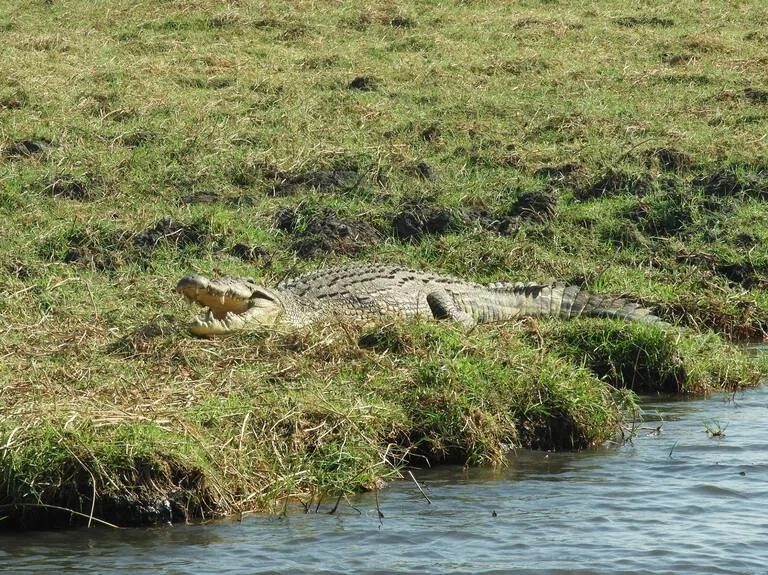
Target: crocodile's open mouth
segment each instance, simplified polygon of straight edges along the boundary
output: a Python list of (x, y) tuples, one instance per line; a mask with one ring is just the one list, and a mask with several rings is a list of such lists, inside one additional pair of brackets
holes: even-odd
[(210, 335), (223, 334), (244, 329), (250, 325), (274, 324), (280, 306), (274, 295), (251, 280), (239, 278), (224, 278), (213, 280), (200, 276), (185, 276), (178, 282), (176, 289), (185, 299), (206, 308), (202, 314), (193, 320), (188, 329), (195, 335)]

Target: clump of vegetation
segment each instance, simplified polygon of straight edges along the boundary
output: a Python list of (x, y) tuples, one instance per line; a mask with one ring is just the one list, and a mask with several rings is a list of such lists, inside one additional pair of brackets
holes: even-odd
[[(257, 509), (278, 509), (289, 500), (310, 501), (343, 496), (399, 476), (400, 465), (448, 462), (503, 465), (506, 452), (517, 447), (580, 448), (599, 444), (621, 433), (624, 412), (633, 406), (632, 397), (605, 385), (583, 368), (557, 358), (519, 340), (517, 329), (485, 327), (468, 336), (457, 325), (412, 323), (394, 325), (356, 336), (354, 331), (325, 330), (269, 335), (257, 343), (240, 336), (221, 341), (180, 340), (177, 330), (144, 330), (126, 338), (110, 352), (123, 362), (102, 366), (97, 383), (80, 379), (78, 371), (53, 370), (54, 358), (40, 368), (47, 378), (20, 382), (6, 395), (0, 430), (3, 445), (2, 505), (9, 517), (4, 525), (30, 525), (44, 516), (61, 523), (81, 523), (91, 517), (124, 524), (168, 521)], [(97, 358), (101, 350), (88, 345), (70, 350), (77, 362)], [(206, 371), (221, 375), (201, 382), (198, 375)], [(29, 402), (32, 383), (36, 386), (33, 403)]]
[(548, 322), (534, 334), (543, 338), (547, 348), (561, 357), (579, 361), (598, 377), (616, 387), (630, 389), (638, 393), (707, 393), (717, 390), (733, 390), (755, 385), (760, 381), (764, 367), (713, 333), (695, 335), (671, 328), (661, 329), (651, 324), (623, 323), (607, 320), (591, 320), (587, 322)]

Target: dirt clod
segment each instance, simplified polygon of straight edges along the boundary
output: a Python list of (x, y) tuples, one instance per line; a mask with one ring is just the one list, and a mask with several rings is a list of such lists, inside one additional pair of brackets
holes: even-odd
[(685, 171), (692, 167), (693, 163), (693, 158), (687, 154), (671, 148), (655, 148), (657, 149), (646, 150), (644, 154), (646, 166), (650, 168), (655, 162), (662, 169), (666, 171), (673, 171), (680, 172)]
[(670, 53), (666, 52), (661, 54), (661, 61), (666, 64), (673, 65), (671, 66), (677, 65), (686, 64), (690, 62), (696, 58), (693, 54), (687, 52), (677, 53)]
[(49, 140), (43, 139), (30, 139), (17, 141), (8, 148), (7, 155), (19, 157), (27, 157), (44, 152), (50, 148), (52, 144)]
[(329, 192), (339, 190), (349, 191), (357, 188), (364, 179), (364, 175), (352, 170), (332, 170), (328, 171), (311, 171), (295, 174), (280, 172), (275, 174), (276, 183), (272, 187), (270, 191), (271, 196), (282, 197), (289, 196), (295, 193), (301, 188), (308, 188), (323, 192)]
[(410, 28), (415, 27), (415, 22), (410, 18), (406, 16), (400, 15), (395, 15), (389, 20), (389, 25), (395, 28)]
[(98, 271), (106, 271), (116, 269), (119, 265), (117, 261), (110, 255), (86, 245), (74, 246), (69, 249), (63, 258), (64, 263), (74, 264), (78, 266), (89, 268)]
[(441, 134), (439, 127), (436, 125), (430, 125), (422, 130), (420, 134), (421, 139), (427, 142), (432, 142), (439, 138)]
[(32, 269), (22, 261), (14, 258), (3, 266), (7, 274), (19, 280), (25, 280), (30, 278), (33, 274)]
[(203, 225), (195, 224), (186, 225), (176, 221), (166, 216), (150, 227), (134, 236), (133, 243), (139, 247), (156, 247), (162, 243), (172, 244), (178, 247), (181, 247), (192, 244), (201, 244), (205, 242), (209, 235), (208, 230), (203, 229)]
[(334, 210), (326, 207), (318, 211), (308, 208), (301, 207), (297, 208), (284, 208), (278, 211), (275, 218), (275, 224), (277, 228), (290, 233), (293, 237), (292, 242), (292, 249), (299, 257), (310, 258), (316, 255), (332, 253), (357, 254), (380, 242), (380, 234), (373, 225), (365, 221), (338, 217)]
[(503, 236), (514, 236), (519, 230), (523, 219), (519, 216), (514, 216), (502, 213), (498, 214), (483, 208), (465, 208), (461, 214), (462, 218), (467, 224), (474, 225), (487, 230), (493, 231)]
[(406, 203), (403, 210), (394, 216), (392, 224), (395, 236), (402, 240), (417, 240), (426, 235), (437, 235), (449, 232), (452, 228), (452, 214), (449, 208), (433, 206), (427, 203)]
[(215, 204), (221, 201), (221, 197), (220, 194), (214, 191), (201, 191), (191, 193), (183, 197), (181, 200), (182, 204), (191, 205), (199, 204), (206, 205), (210, 205)]
[(348, 85), (348, 89), (363, 91), (375, 91), (378, 87), (378, 79), (368, 76), (358, 76), (351, 81)]
[(120, 138), (121, 143), (125, 146), (131, 148), (136, 148), (155, 141), (159, 138), (157, 133), (145, 130), (139, 130), (125, 135)]
[(659, 237), (668, 237), (680, 234), (687, 230), (694, 221), (696, 208), (685, 196), (678, 193), (667, 193), (646, 198), (639, 198), (635, 205), (627, 210), (626, 214), (632, 222), (636, 223), (639, 230), (644, 233)]
[(584, 188), (586, 185), (587, 176), (584, 168), (581, 164), (568, 162), (560, 165), (548, 166), (543, 166), (536, 169), (533, 173), (534, 176), (545, 179), (552, 188), (562, 188), (564, 187), (578, 189)]
[(725, 167), (706, 175), (699, 176), (692, 181), (693, 185), (702, 189), (706, 195), (722, 197), (746, 196), (760, 198), (768, 198), (768, 173), (763, 171), (741, 175), (730, 167)]
[(745, 87), (743, 93), (745, 98), (749, 100), (754, 103), (763, 104), (768, 103), (768, 90), (753, 88), (755, 87)]
[(49, 184), (46, 189), (50, 195), (59, 198), (81, 201), (86, 201), (91, 200), (93, 195), (91, 191), (88, 183), (70, 176), (65, 175), (58, 178)]
[(648, 195), (653, 189), (652, 179), (650, 175), (646, 173), (638, 174), (610, 168), (590, 184), (583, 188), (577, 190), (577, 197), (583, 200), (618, 195), (624, 193), (629, 193), (636, 196), (641, 197)]
[(412, 166), (412, 172), (418, 177), (425, 180), (435, 180), (437, 176), (434, 169), (431, 165), (427, 163), (422, 161), (417, 163)]
[(619, 25), (625, 27), (651, 26), (664, 28), (673, 27), (675, 24), (674, 20), (666, 18), (652, 17), (644, 16), (642, 17), (624, 17), (618, 18), (614, 21)]
[(698, 252), (699, 253), (682, 253), (677, 256), (677, 262), (696, 266), (722, 276), (734, 283), (746, 289), (765, 289), (768, 285), (768, 267), (758, 265), (747, 259), (729, 259), (715, 254)]
[(567, 163), (556, 166), (542, 166), (534, 171), (534, 176), (557, 180), (563, 180), (565, 179), (574, 173), (582, 170), (582, 166), (574, 163)]
[(549, 220), (556, 214), (557, 206), (557, 197), (553, 194), (545, 192), (533, 191), (529, 191), (522, 194), (515, 202), (507, 214), (507, 216), (518, 216), (524, 219)]
[(271, 263), (271, 255), (268, 250), (260, 246), (252, 246), (242, 243), (238, 243), (230, 248), (229, 253), (234, 256), (246, 262), (259, 262), (266, 266)]

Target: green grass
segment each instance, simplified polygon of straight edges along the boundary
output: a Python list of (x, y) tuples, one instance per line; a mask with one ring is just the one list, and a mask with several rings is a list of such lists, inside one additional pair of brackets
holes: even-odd
[(749, 382), (758, 383), (761, 371), (766, 368), (764, 360), (755, 361), (736, 346), (727, 343), (712, 332), (693, 335), (689, 332), (658, 328), (652, 325), (636, 323), (623, 323), (607, 320), (594, 320), (585, 326), (579, 322), (548, 322), (528, 337), (542, 339), (555, 355), (582, 362), (591, 372), (614, 387), (629, 389), (641, 394), (664, 392), (704, 394), (717, 390), (737, 390)]
[[(731, 3), (525, 2), (212, 2), (33, 2), (22, 7), (0, 0), (0, 216), (0, 450), (0, 506), (0, 517), (34, 526), (40, 503), (69, 507), (89, 515), (95, 492), (97, 516), (135, 524), (165, 518), (155, 502), (168, 499), (176, 515), (216, 515), (254, 509), (280, 510), (285, 501), (336, 497), (396, 476), (398, 465), (422, 460), (501, 465), (510, 447), (579, 448), (599, 444), (618, 433), (635, 398), (610, 386), (699, 392), (757, 383), (760, 371), (722, 340), (759, 339), (768, 331), (768, 160), (765, 49), (768, 8), (759, 2)], [(393, 326), (373, 349), (360, 349), (355, 333), (325, 341), (326, 333), (204, 342), (189, 338), (181, 329), (190, 311), (171, 290), (179, 276), (189, 273), (249, 275), (270, 284), (290, 273), (354, 261), (390, 262), (447, 272), (475, 280), (565, 281), (639, 300), (682, 329), (666, 332), (650, 327), (602, 322), (493, 327), (466, 336), (452, 326)]]

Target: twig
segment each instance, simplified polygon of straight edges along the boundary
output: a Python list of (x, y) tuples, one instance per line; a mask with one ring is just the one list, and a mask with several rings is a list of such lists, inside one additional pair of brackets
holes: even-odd
[(88, 292), (92, 306), (94, 310), (94, 315), (96, 320), (100, 320), (100, 316), (98, 308), (89, 282), (85, 280), (84, 284)]
[(87, 527), (90, 528), (94, 519), (95, 501), (96, 503), (97, 491), (96, 480), (94, 475), (90, 468), (84, 464), (82, 460), (77, 456), (63, 440), (64, 440), (63, 436), (57, 432), (61, 441), (63, 446), (89, 475), (92, 483), (92, 500), (90, 514), (88, 517), (88, 522)]
[(378, 490), (376, 490), (375, 493), (375, 500), (378, 517), (379, 525), (379, 529), (381, 529), (383, 522), (384, 514), (381, 512), (379, 504), (378, 494)]
[(358, 508), (353, 505), (349, 500), (345, 494), (344, 498), (347, 505), (353, 509), (358, 512), (359, 515), (362, 515), (362, 511)]
[(407, 470), (409, 475), (425, 499), (427, 503), (427, 504), (431, 504), (432, 502), (425, 492), (424, 491), (419, 483), (416, 479), (411, 471), (412, 470)]
[(246, 412), (241, 428), (239, 439), (238, 452), (241, 452), (242, 450), (244, 436), (247, 423), (251, 414), (251, 411)]
[(618, 158), (617, 162), (624, 160), (632, 151), (641, 146), (658, 138), (654, 136), (643, 140), (635, 144), (630, 147), (622, 154)]
[(343, 496), (344, 495), (339, 495), (335, 504), (333, 508), (329, 511), (328, 510), (328, 514), (332, 515), (336, 512), (341, 500)]
[(671, 460), (673, 452), (673, 451), (677, 444), (678, 444), (678, 440), (677, 442), (676, 440), (669, 452), (668, 456)]

